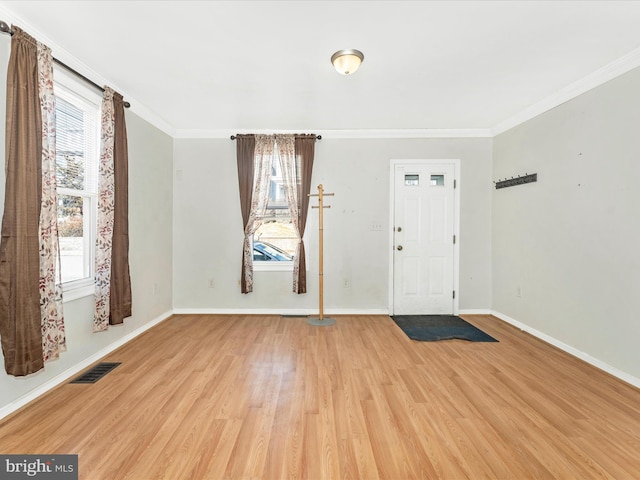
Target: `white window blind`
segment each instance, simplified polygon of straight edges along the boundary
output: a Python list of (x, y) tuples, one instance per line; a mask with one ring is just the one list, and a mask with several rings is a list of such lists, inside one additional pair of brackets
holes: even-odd
[(57, 179), (58, 189), (70, 189), (79, 193), (90, 194), (97, 194), (97, 155), (98, 151), (97, 138), (97, 123), (96, 106), (87, 105), (78, 98), (73, 99), (73, 104), (67, 99), (68, 95), (62, 94), (56, 96), (56, 151)]

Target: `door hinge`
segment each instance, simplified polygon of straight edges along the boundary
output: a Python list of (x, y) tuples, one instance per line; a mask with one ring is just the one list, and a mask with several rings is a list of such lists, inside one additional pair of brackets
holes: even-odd
[(455, 290), (451, 293), (453, 293), (452, 298), (455, 299)]
[(453, 235), (453, 244), (457, 243), (456, 242), (456, 235)]
[(455, 189), (457, 185), (457, 181), (455, 178), (453, 181), (453, 188)]

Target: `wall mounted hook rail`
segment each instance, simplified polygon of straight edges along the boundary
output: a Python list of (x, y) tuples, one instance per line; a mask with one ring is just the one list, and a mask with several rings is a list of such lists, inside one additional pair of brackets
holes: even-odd
[(535, 182), (537, 182), (537, 173), (529, 174), (525, 173), (524, 177), (519, 175), (517, 178), (512, 177), (509, 179), (498, 180), (497, 182), (494, 182), (496, 190), (497, 189), (505, 188)]

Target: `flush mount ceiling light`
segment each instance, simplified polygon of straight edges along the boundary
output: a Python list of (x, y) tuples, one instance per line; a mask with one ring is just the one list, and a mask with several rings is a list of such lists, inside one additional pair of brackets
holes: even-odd
[(354, 73), (358, 69), (364, 58), (363, 53), (358, 50), (352, 49), (346, 49), (335, 52), (330, 59), (336, 69), (340, 74), (347, 75)]

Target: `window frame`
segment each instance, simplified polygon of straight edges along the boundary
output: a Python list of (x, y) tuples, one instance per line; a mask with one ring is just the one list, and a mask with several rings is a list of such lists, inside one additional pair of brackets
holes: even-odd
[[(89, 237), (84, 239), (84, 253), (83, 266), (88, 269), (89, 275), (83, 278), (69, 281), (62, 283), (63, 297), (63, 302), (74, 300), (88, 296), (95, 295), (95, 265), (97, 226), (97, 207), (98, 193), (97, 189), (98, 175), (96, 171), (96, 192), (80, 192), (76, 190), (57, 186), (56, 195), (69, 195), (83, 198), (83, 232), (87, 232)], [(96, 170), (99, 166), (100, 152), (100, 139), (102, 95), (95, 89), (90, 87), (64, 70), (54, 65), (54, 95), (63, 99), (75, 105), (79, 103), (96, 108), (96, 124), (94, 152), (96, 165)]]

